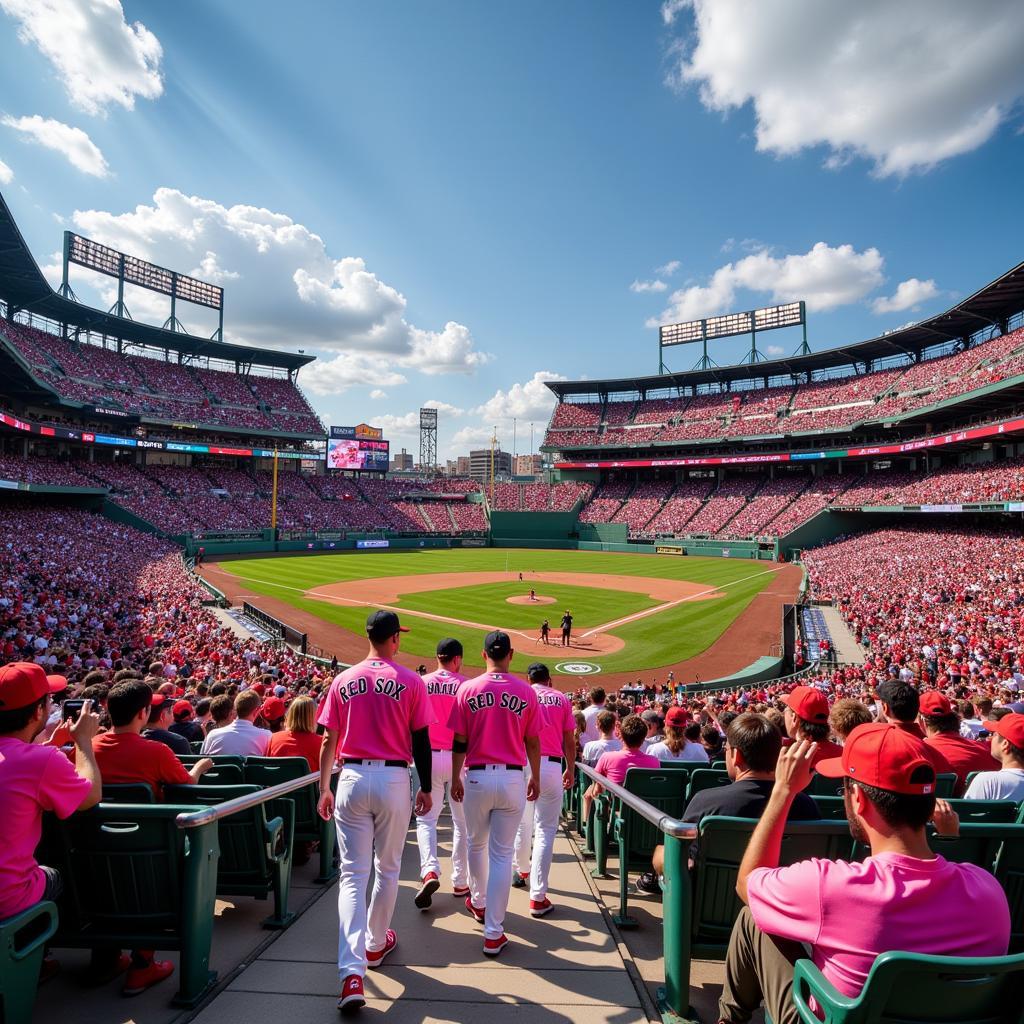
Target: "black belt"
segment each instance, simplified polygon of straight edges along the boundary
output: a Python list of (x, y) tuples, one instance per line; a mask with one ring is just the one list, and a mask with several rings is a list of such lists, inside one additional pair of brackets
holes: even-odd
[[(372, 762), (378, 762), (382, 759), (360, 758), (356, 759), (352, 758), (345, 758), (342, 763), (345, 765), (359, 765)], [(392, 767), (409, 768), (408, 762), (403, 760), (383, 760), (384, 767)]]
[(563, 759), (560, 757), (547, 755), (543, 757), (545, 760), (556, 763), (561, 764)]
[(519, 771), (523, 771), (523, 766), (521, 765), (510, 764), (498, 765), (479, 764), (470, 766), (466, 769), (469, 771), (474, 771), (483, 770), (489, 767), (501, 767), (507, 770)]
[(431, 752), (447, 752), (447, 748), (431, 748)]

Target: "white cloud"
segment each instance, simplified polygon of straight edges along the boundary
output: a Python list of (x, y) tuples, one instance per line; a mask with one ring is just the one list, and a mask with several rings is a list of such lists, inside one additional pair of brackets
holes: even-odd
[(440, 333), (410, 328), (411, 351), (406, 363), (429, 375), (456, 373), (472, 374), (478, 367), (490, 361), (494, 356), (474, 350), (474, 341), (468, 327), (450, 320)]
[[(121, 214), (98, 210), (75, 211), (72, 220), (79, 232), (112, 246), (172, 268), (194, 268), (197, 276), (227, 285), (227, 340), (290, 349), (309, 347), (347, 354), (345, 359), (323, 360), (310, 378), (310, 387), (325, 392), (358, 384), (383, 388), (404, 382), (403, 370), (414, 369), (426, 374), (471, 373), (491, 357), (477, 350), (470, 329), (451, 320), (438, 332), (417, 327), (405, 318), (407, 301), (399, 290), (377, 277), (359, 256), (332, 257), (320, 235), (282, 213), (247, 205), (226, 206), (212, 200), (160, 187), (149, 204)], [(164, 297), (141, 292), (130, 295), (131, 313), (160, 322), (167, 315)], [(112, 303), (110, 284), (101, 284), (101, 299)], [(59, 261), (46, 271), (51, 278), (59, 271)], [(180, 306), (179, 316), (197, 315)]]
[(523, 384), (515, 383), (507, 391), (497, 390), (493, 396), (473, 411), (489, 423), (497, 423), (503, 420), (510, 420), (514, 417), (521, 421), (532, 421), (545, 425), (556, 402), (555, 396), (545, 384), (546, 381), (567, 380), (563, 375), (547, 371), (537, 371), (532, 378)]
[(2, 124), (16, 130), (29, 140), (60, 153), (66, 157), (73, 166), (84, 173), (101, 178), (108, 177), (110, 170), (102, 153), (85, 131), (53, 119), (34, 115), (18, 118), (3, 116)]
[(0, 184), (7, 185), (14, 179), (14, 172), (7, 164), (0, 160)]
[[(468, 449), (475, 448), (489, 448), (491, 442), (493, 427), (480, 425), (472, 427), (465, 427), (456, 432), (453, 436), (448, 449), (455, 454), (465, 454)], [(511, 430), (509, 430), (507, 439), (501, 438), (501, 432), (498, 433), (500, 448), (507, 451), (511, 449)]]
[(407, 378), (400, 373), (389, 369), (380, 359), (369, 354), (352, 352), (338, 354), (332, 358), (321, 357), (301, 375), (300, 382), (302, 388), (320, 396), (330, 396), (357, 386), (397, 386), (407, 382)]
[(376, 388), (371, 391), (369, 397), (374, 400), (382, 400), (388, 398), (388, 393), (382, 389)]
[(687, 321), (735, 309), (738, 291), (767, 292), (773, 302), (804, 300), (811, 311), (824, 311), (857, 301), (882, 284), (883, 258), (875, 247), (858, 252), (849, 244), (833, 247), (819, 241), (806, 253), (775, 257), (766, 249), (720, 267), (705, 284), (695, 284), (676, 291), (670, 297), (670, 304), (659, 317), (648, 321), (648, 326)]
[(668, 286), (665, 282), (659, 279), (647, 281), (634, 280), (629, 287), (631, 292), (638, 293), (648, 293), (653, 292), (658, 293), (666, 291)]
[(784, 355), (784, 347), (777, 345), (767, 345), (764, 350), (765, 354), (771, 357), (778, 357)]
[(655, 273), (660, 276), (672, 276), (681, 268), (681, 260), (672, 260), (655, 269)]
[(693, 32), (674, 46), (671, 81), (678, 86), (697, 84), (703, 105), (722, 114), (751, 102), (756, 118), (757, 149), (779, 155), (792, 155), (807, 147), (822, 145), (829, 149), (828, 165), (837, 168), (856, 156), (871, 160), (879, 176), (920, 171), (981, 146), (1014, 111), (1024, 93), (1024, 62), (1020, 58), (1020, 41), (1024, 36), (1024, 5), (1017, 0), (990, 0), (981, 6), (956, 0), (862, 0), (858, 3), (822, 3), (817, 0), (668, 0), (661, 9), (666, 24), (672, 24), (685, 7), (693, 11)]
[(120, 0), (0, 0), (0, 8), (19, 22), (18, 34), (23, 43), (34, 45), (54, 67), (74, 105), (89, 114), (99, 114), (113, 103), (132, 110), (136, 96), (154, 100), (164, 91), (160, 69), (162, 49), (157, 37), (140, 23), (127, 24)]
[(873, 303), (872, 307), (875, 313), (880, 314), (902, 311), (909, 309), (915, 309), (924, 302), (936, 297), (939, 293), (934, 280), (930, 279), (922, 281), (916, 278), (910, 278), (900, 283), (893, 295), (876, 299)]

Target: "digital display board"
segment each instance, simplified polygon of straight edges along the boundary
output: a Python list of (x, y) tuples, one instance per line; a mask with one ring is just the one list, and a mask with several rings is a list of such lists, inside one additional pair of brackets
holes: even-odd
[(332, 438), (328, 440), (327, 455), (327, 465), (329, 469), (384, 472), (388, 469), (390, 458), (390, 442), (382, 440)]

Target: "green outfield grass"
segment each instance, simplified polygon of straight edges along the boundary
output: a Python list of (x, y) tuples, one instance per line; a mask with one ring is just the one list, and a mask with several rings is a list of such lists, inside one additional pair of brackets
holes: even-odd
[[(578, 551), (544, 551), (486, 548), (346, 554), (298, 554), (294, 556), (224, 560), (219, 566), (243, 579), (253, 592), (270, 595), (362, 636), (369, 607), (344, 606), (303, 596), (306, 591), (351, 580), (433, 573), (466, 573), (465, 586), (432, 593), (424, 592), (402, 596), (399, 607), (512, 629), (538, 631), (542, 618), (548, 617), (555, 635), (565, 606), (573, 610), (575, 633), (657, 604), (646, 595), (587, 587), (588, 573), (684, 580), (722, 589), (724, 595), (713, 600), (691, 601), (613, 629), (627, 645), (622, 651), (592, 659), (605, 672), (628, 672), (653, 669), (685, 660), (707, 649), (773, 578), (772, 568), (764, 563), (712, 558), (680, 558)], [(425, 660), (432, 659), (437, 639), (445, 634), (458, 638), (466, 648), (468, 666), (481, 666), (482, 629), (424, 619), (410, 614), (405, 621), (413, 630), (403, 637), (402, 650)], [(579, 576), (574, 586), (541, 584), (537, 592), (558, 598), (558, 604), (535, 606), (506, 604), (505, 597), (528, 592), (531, 572), (570, 572)], [(509, 572), (509, 583), (473, 585), (473, 572)], [(528, 656), (542, 645), (522, 640), (519, 651)], [(527, 575), (523, 585), (517, 580), (520, 571)]]

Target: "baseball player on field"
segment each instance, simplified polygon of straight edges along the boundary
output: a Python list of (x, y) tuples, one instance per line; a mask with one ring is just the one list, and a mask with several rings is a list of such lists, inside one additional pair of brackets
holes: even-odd
[[(460, 672), (463, 658), (463, 646), (457, 639), (447, 638), (440, 640), (436, 649), (438, 669), (422, 677), (434, 714), (434, 723), (429, 729), (432, 762), (431, 810), (416, 819), (417, 842), (419, 846), (421, 886), (415, 897), (414, 903), (421, 911), (430, 907), (433, 895), (440, 886), (440, 866), (437, 854), (437, 824), (447, 789), (449, 793), (452, 780), (452, 731), (447, 724), (455, 701), (456, 692), (465, 678)], [(452, 880), (453, 895), (464, 898), (470, 894), (467, 854), (467, 840), (464, 805), (448, 798), (453, 824)]]
[(538, 699), (542, 722), (540, 742), (540, 790), (537, 799), (526, 804), (516, 837), (513, 861), (513, 884), (521, 886), (529, 879), (531, 917), (542, 917), (554, 908), (547, 896), (549, 872), (552, 860), (554, 839), (562, 806), (563, 789), (572, 789), (574, 783), (575, 739), (575, 722), (570, 701), (565, 695), (551, 688), (549, 669), (542, 662), (529, 665), (528, 676)]
[[(493, 631), (485, 637), (483, 653), (486, 672), (460, 685), (448, 723), (454, 732), (451, 798), (457, 802), (464, 799), (469, 842), (470, 893), (465, 907), (484, 927), (484, 954), (497, 957), (509, 940), (502, 929), (511, 885), (512, 859), (515, 837), (527, 800), (536, 800), (539, 791), (541, 718), (538, 700), (531, 686), (507, 672), (514, 652), (507, 632)], [(527, 760), (530, 766), (529, 782), (523, 775)], [(463, 782), (462, 765), (467, 768)]]
[[(396, 613), (379, 609), (368, 617), (366, 627), (370, 648), (367, 658), (336, 676), (322, 705), (318, 721), (326, 728), (320, 758), (320, 796), (317, 810), (324, 820), (335, 817), (340, 861), (338, 901), (340, 922), (338, 964), (341, 989), (337, 1007), (345, 1012), (364, 1006), (363, 977), (367, 968), (377, 968), (397, 944), (396, 934), (389, 926), (397, 896), (401, 859), (409, 822), (411, 806), (409, 764), (413, 759), (423, 787), (416, 793), (415, 812), (423, 815), (431, 809), (432, 770), (429, 733), (433, 710), (419, 674), (394, 662), (403, 631)], [(336, 758), (342, 763), (335, 797), (329, 785)], [(366, 891), (372, 862), (374, 882), (367, 914)]]

